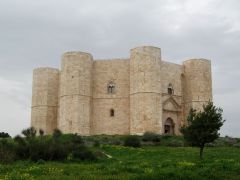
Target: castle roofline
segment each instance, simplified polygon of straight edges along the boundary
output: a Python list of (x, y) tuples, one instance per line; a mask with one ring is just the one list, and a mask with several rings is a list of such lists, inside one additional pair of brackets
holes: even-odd
[(38, 67), (34, 69), (34, 71), (39, 70), (54, 70), (59, 71), (59, 69), (58, 68), (48, 67)]
[(66, 52), (61, 56), (69, 55), (80, 54), (82, 54), (92, 56), (91, 54), (87, 52), (77, 51), (68, 51)]
[(202, 61), (211, 62), (211, 60), (203, 58), (190, 58), (192, 59), (188, 59), (184, 61), (182, 62), (184, 63), (190, 61)]
[(135, 50), (133, 49), (146, 48), (152, 48), (161, 50), (161, 48), (153, 46), (147, 45), (143, 46), (138, 46), (130, 49), (130, 51)]
[(127, 61), (131, 59), (129, 58), (111, 58), (109, 59), (94, 59), (94, 61), (115, 61), (116, 60), (117, 61), (122, 60), (123, 61)]
[(164, 60), (161, 61), (164, 63), (166, 63), (175, 65), (182, 66), (181, 64), (176, 64), (178, 63), (171, 62)]

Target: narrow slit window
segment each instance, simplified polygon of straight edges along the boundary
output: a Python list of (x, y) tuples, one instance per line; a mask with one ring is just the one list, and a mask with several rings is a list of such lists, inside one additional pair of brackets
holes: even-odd
[(110, 112), (110, 116), (113, 117), (114, 117), (115, 114), (114, 109), (111, 109)]

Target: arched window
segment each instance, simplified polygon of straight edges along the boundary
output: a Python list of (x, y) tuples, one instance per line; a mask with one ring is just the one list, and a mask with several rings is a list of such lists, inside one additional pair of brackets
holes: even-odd
[(174, 94), (174, 92), (172, 84), (170, 83), (168, 86), (168, 94), (170, 95)]
[(175, 134), (174, 133), (174, 123), (172, 119), (171, 118), (167, 118), (166, 122), (165, 120), (164, 129), (164, 134), (171, 135)]
[(114, 84), (111, 80), (108, 84), (107, 88), (107, 92), (111, 94), (115, 93), (115, 82)]
[(110, 109), (110, 116), (113, 117), (114, 117), (115, 113), (114, 109)]

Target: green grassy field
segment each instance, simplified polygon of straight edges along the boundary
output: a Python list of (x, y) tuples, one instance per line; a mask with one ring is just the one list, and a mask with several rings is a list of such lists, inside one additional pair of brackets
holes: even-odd
[(204, 160), (200, 161), (198, 154), (199, 152), (197, 148), (183, 147), (175, 147), (151, 146), (140, 148), (132, 148), (120, 146), (109, 145), (105, 145), (93, 150), (104, 152), (113, 158), (102, 158), (95, 162), (42, 162), (36, 163), (25, 161), (19, 161), (6, 165), (0, 165), (0, 179), (72, 179), (140, 179), (184, 179), (182, 180), (193, 179), (195, 180), (200, 179), (240, 179), (240, 148), (228, 147), (222, 147), (206, 148), (204, 154)]

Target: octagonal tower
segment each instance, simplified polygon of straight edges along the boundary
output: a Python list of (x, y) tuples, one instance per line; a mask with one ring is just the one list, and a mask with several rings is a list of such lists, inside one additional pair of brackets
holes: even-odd
[(59, 129), (65, 133), (77, 133), (83, 135), (90, 135), (90, 130), (92, 106), (92, 72), (93, 60), (92, 55), (87, 53), (81, 52), (66, 52), (62, 57), (61, 73), (60, 88), (60, 104), (58, 125)]
[(54, 131), (53, 130), (57, 128), (57, 119), (58, 99), (59, 77), (59, 70), (54, 68), (38, 68), (33, 70), (33, 78), (32, 99), (32, 103), (31, 122), (31, 126), (35, 127), (37, 130), (41, 129), (43, 130), (45, 134), (50, 134)]
[(161, 133), (162, 129), (162, 119), (161, 82), (160, 74), (161, 58), (161, 52), (160, 48), (153, 47), (149, 46), (144, 46), (142, 47), (138, 47), (131, 50), (130, 61), (130, 134), (142, 134), (147, 131)]
[(184, 61), (183, 64), (183, 83), (184, 89), (183, 94), (184, 112), (185, 120), (190, 108), (192, 108), (198, 110), (202, 110), (202, 108), (203, 104), (207, 104), (210, 101), (212, 101), (212, 87), (211, 66), (211, 62), (210, 60), (202, 59), (189, 59), (191, 60)]

